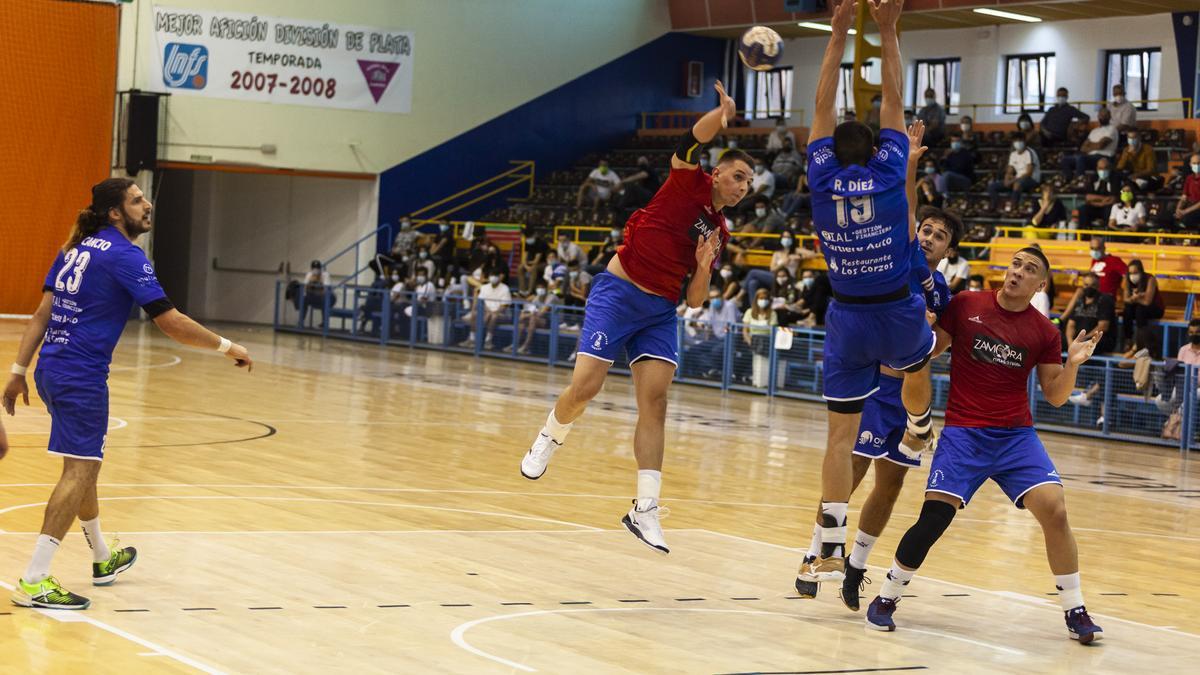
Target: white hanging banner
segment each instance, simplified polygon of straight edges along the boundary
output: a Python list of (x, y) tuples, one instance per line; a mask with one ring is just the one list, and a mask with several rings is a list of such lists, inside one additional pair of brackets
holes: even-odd
[(408, 31), (221, 11), (203, 11), (156, 6), (154, 20), (158, 67), (153, 73), (159, 90), (179, 94), (263, 102), (400, 113), (411, 111), (413, 52), (413, 33)]

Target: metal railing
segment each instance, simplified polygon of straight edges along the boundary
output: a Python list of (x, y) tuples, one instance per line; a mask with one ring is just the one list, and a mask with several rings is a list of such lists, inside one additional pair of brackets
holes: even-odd
[[(414, 220), (426, 221), (441, 220), (467, 207), (505, 191), (527, 183), (528, 188), (526, 197), (513, 199), (532, 199), (536, 173), (536, 162), (531, 160), (509, 160), (514, 167), (432, 203), (409, 214)], [(482, 194), (476, 194), (496, 182), (503, 182), (503, 184)]]
[[(513, 300), (489, 314), (486, 301), (472, 300), (462, 293), (421, 296), (409, 290), (394, 295), (388, 288), (355, 286), (328, 291), (310, 305), (304, 295), (285, 302), (282, 282), (276, 286), (276, 330), (401, 347), (427, 349), (571, 368), (575, 362), (584, 308)], [(1046, 430), (1190, 450), (1200, 449), (1197, 384), (1200, 367), (1155, 360), (1150, 384), (1140, 391), (1133, 380), (1132, 362), (1118, 357), (1097, 356), (1081, 367), (1076, 392), (1090, 395), (1056, 408), (1045, 401), (1034, 376), (1028, 386), (1035, 426)], [(674, 379), (681, 383), (819, 402), (823, 386), (823, 328), (792, 327), (792, 346), (787, 350), (776, 347), (777, 328), (762, 332), (737, 322), (718, 326), (679, 317), (675, 336), (679, 363)], [(944, 411), (949, 395), (948, 356), (943, 355), (932, 363), (933, 403), (936, 411)], [(613, 365), (613, 373), (629, 374), (629, 363), (622, 354)], [(1163, 436), (1177, 419), (1180, 433), (1176, 439)]]

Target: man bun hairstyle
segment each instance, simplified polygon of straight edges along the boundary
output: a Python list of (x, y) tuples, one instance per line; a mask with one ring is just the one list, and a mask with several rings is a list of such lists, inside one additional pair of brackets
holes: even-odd
[(127, 191), (136, 183), (127, 177), (114, 177), (102, 181), (91, 188), (92, 199), (88, 207), (80, 211), (68, 237), (62, 248), (64, 252), (76, 246), (85, 238), (94, 235), (109, 225), (108, 213), (111, 208), (122, 209)]

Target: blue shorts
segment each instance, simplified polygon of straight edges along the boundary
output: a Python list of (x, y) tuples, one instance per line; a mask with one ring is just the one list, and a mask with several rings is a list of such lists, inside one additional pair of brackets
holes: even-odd
[(921, 363), (932, 352), (935, 340), (933, 331), (925, 320), (925, 299), (920, 295), (912, 294), (907, 298), (883, 304), (854, 304), (831, 301), (827, 311), (824, 350), (824, 397), (827, 401), (846, 402), (864, 400), (878, 388), (880, 364), (901, 371)]
[(604, 272), (596, 276), (587, 300), (578, 349), (579, 353), (611, 363), (615, 361), (620, 349), (624, 346), (630, 365), (644, 358), (655, 358), (678, 365), (677, 342), (677, 318), (675, 304), (664, 298), (644, 292), (632, 284), (610, 273)]
[(102, 461), (109, 419), (108, 411), (109, 395), (106, 381), (92, 377), (79, 378), (56, 371), (37, 368), (34, 374), (35, 385), (39, 396), (46, 406), (52, 421), (48, 450), (52, 454), (88, 460)]
[(907, 426), (907, 414), (901, 399), (902, 378), (880, 375), (879, 388), (871, 397), (866, 400), (861, 420), (858, 439), (853, 450), (854, 454), (875, 459), (884, 459), (905, 467), (920, 467), (920, 459), (909, 458), (900, 451), (899, 446)]
[(943, 430), (931, 463), (927, 491), (944, 493), (960, 498), (963, 508), (986, 479), (991, 478), (1018, 508), (1023, 508), (1022, 498), (1030, 489), (1045, 484), (1061, 484), (1059, 474), (1033, 427), (1016, 427), (976, 428), (947, 426)]

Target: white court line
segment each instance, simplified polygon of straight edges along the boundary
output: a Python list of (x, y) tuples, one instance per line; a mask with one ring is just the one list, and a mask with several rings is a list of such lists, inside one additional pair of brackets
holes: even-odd
[[(918, 575), (919, 578), (984, 594), (1043, 607), (1046, 608), (1046, 601), (1039, 597), (1028, 596), (1008, 591), (996, 591), (922, 575)], [(1151, 625), (1110, 615), (1092, 614), (1093, 616), (1179, 636), (1200, 639), (1200, 634), (1189, 633), (1177, 630), (1171, 627)], [(805, 550), (768, 542), (715, 531), (698, 528), (690, 528), (694, 531), (699, 531), (749, 543), (753, 543), (789, 551), (799, 554), (803, 554)], [(877, 571), (887, 572), (888, 568), (871, 565)], [(1061, 610), (1054, 606), (1055, 614), (1060, 614)]]
[[(140, 495), (136, 496), (102, 497), (98, 501), (167, 500), (243, 500), (313, 502), (345, 504), (444, 511), (477, 515), (507, 518), (573, 526), (585, 530), (599, 530), (603, 529), (568, 521), (515, 514), (422, 505), (402, 504), (391, 502), (371, 502), (308, 497), (241, 496), (227, 495), (181, 496), (163, 496)], [(0, 510), (0, 515), (21, 509), (45, 506), (46, 502), (37, 502), (6, 507)]]
[[(471, 645), (465, 638), (465, 633), (473, 627), (486, 623), (504, 620), (556, 614), (565, 614), (589, 612), (694, 612), (778, 616), (794, 621), (798, 620), (803, 621), (803, 617), (790, 613), (755, 610), (660, 608), (590, 608), (586, 609), (571, 609), (539, 610), (487, 617), (466, 622), (451, 630), (450, 639), (455, 645), (473, 654), (493, 661), (505, 666), (528, 672), (538, 672), (535, 668), (486, 652)], [(1027, 656), (1026, 652), (963, 637), (924, 629), (905, 629), (905, 631), (949, 639), (987, 648), (1016, 656)], [(864, 622), (859, 619), (822, 618), (818, 622), (830, 622), (860, 624)]]
[[(225, 672), (121, 629), (90, 617), (85, 614), (86, 610), (55, 610), (33, 609), (38, 613), (60, 622), (69, 623), (73, 622), (86, 623), (135, 643), (152, 651), (154, 655), (165, 656), (210, 675), (225, 675)], [(0, 586), (14, 592), (16, 588), (6, 582), (0, 581)]]
[(174, 355), (170, 357), (172, 361), (165, 363), (146, 365), (122, 366), (110, 366), (110, 371), (136, 370), (140, 370), (171, 367), (179, 364), (182, 360), (180, 356)]
[[(626, 529), (577, 529), (531, 530), (518, 529), (508, 530), (453, 530), (444, 529), (440, 530), (261, 530), (221, 531), (120, 531), (121, 536), (166, 535), (201, 535), (205, 536), (218, 535), (301, 535), (305, 536), (320, 535), (396, 535), (423, 534), (564, 534), (626, 532)], [(0, 536), (35, 536), (41, 533), (34, 531), (21, 532), (0, 530)]]

